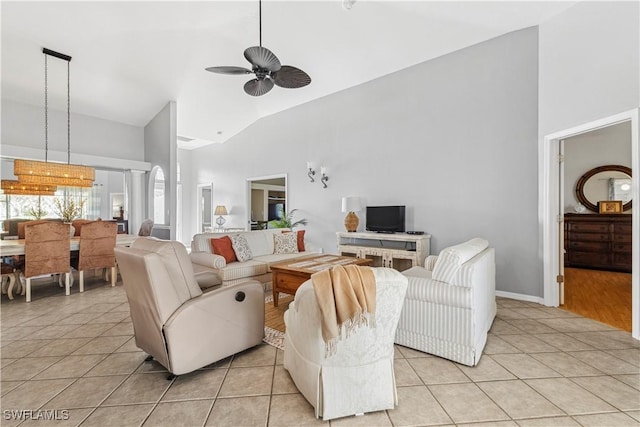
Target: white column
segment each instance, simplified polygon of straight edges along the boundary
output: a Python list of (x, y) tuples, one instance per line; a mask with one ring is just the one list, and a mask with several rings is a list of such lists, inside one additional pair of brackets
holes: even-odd
[(126, 179), (126, 187), (129, 210), (129, 214), (128, 218), (129, 222), (129, 234), (137, 234), (147, 211), (145, 204), (146, 198), (144, 189), (145, 177), (145, 172), (138, 170), (131, 170), (125, 173)]

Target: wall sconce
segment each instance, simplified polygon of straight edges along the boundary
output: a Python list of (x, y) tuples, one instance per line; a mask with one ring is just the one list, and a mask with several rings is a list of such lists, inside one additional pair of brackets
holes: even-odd
[(326, 180), (327, 181), (329, 180), (329, 178), (326, 174), (326, 169), (323, 165), (321, 168), (321, 181), (323, 185), (323, 188), (327, 188)]
[(309, 161), (307, 161), (307, 166), (308, 172), (307, 174), (309, 178), (311, 183), (315, 182), (314, 178), (313, 177), (316, 173), (312, 166), (313, 166), (311, 162)]

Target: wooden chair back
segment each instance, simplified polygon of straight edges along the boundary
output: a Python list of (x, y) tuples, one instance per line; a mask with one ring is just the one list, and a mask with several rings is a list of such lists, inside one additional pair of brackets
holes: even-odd
[(45, 274), (68, 273), (70, 269), (70, 228), (68, 224), (53, 221), (33, 221), (24, 226), (25, 240), (25, 264), (24, 275), (28, 278)]

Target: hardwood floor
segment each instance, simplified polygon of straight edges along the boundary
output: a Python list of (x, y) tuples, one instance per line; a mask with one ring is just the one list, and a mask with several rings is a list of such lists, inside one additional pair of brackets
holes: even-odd
[(632, 274), (625, 273), (573, 268), (565, 268), (565, 304), (560, 307), (567, 310), (626, 331), (631, 332), (632, 301)]
[(284, 312), (288, 309), (290, 302), (293, 301), (293, 296), (288, 295), (279, 299), (279, 304), (277, 308), (273, 306), (273, 302), (271, 301), (265, 303), (265, 325), (273, 329), (283, 332), (285, 332), (284, 316)]

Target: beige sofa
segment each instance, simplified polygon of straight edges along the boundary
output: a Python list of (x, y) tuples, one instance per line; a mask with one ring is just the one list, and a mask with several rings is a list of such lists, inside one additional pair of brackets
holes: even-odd
[[(259, 281), (265, 285), (265, 290), (271, 289), (271, 277), (270, 264), (306, 256), (315, 253), (305, 240), (305, 252), (285, 254), (274, 254), (274, 234), (279, 234), (290, 229), (268, 229), (266, 230), (247, 231), (224, 233), (202, 233), (194, 235), (191, 245), (191, 259), (197, 282), (203, 288), (220, 285), (227, 286), (246, 281), (250, 279)], [(242, 262), (235, 261), (227, 264), (223, 256), (212, 254), (211, 238), (220, 238), (226, 235), (239, 235), (244, 236), (253, 255), (252, 259)]]

